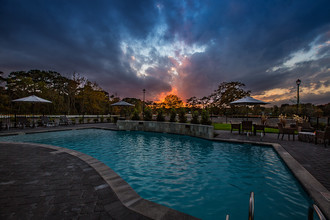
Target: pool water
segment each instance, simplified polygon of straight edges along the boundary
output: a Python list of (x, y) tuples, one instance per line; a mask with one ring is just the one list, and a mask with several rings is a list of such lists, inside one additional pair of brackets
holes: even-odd
[(30, 142), (54, 145), (68, 148), (79, 151), (92, 156), (106, 164), (121, 176), (138, 194), (144, 198), (203, 219), (225, 219), (226, 214), (230, 214), (230, 219), (248, 219), (249, 195), (252, 190), (255, 194), (255, 219), (307, 219), (308, 207), (311, 201), (300, 185), (287, 168), (272, 148), (252, 145), (210, 141), (186, 136), (158, 133), (115, 131), (92, 129), (60, 132), (53, 132), (24, 135), (0, 137), (0, 141)]

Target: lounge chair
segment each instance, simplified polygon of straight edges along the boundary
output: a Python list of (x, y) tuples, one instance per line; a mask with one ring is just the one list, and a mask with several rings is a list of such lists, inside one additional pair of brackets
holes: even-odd
[(293, 142), (295, 139), (295, 134), (296, 128), (288, 128), (284, 127), (282, 123), (278, 123), (278, 130), (279, 128), (278, 136), (278, 140), (281, 133), (282, 135), (282, 139), (281, 137), (282, 141), (284, 136), (286, 133), (288, 136), (288, 140), (290, 140), (290, 135), (293, 135)]
[(244, 134), (244, 131), (251, 132), (252, 134), (252, 121), (242, 121), (242, 130)]
[(233, 130), (235, 129), (239, 130), (238, 131), (240, 135), (241, 128), (241, 124), (231, 124), (231, 134)]
[(317, 140), (319, 139), (323, 140), (324, 146), (325, 148), (326, 146), (326, 140), (328, 140), (328, 146), (330, 143), (330, 126), (327, 126), (325, 129), (325, 131), (316, 131), (315, 140), (315, 144), (317, 144)]

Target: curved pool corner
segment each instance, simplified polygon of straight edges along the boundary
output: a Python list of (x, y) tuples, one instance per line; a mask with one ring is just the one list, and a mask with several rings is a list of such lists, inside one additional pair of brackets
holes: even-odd
[(164, 220), (169, 219), (185, 219), (190, 220), (199, 219), (192, 216), (167, 207), (158, 204), (145, 199), (138, 195), (127, 182), (122, 179), (118, 174), (109, 167), (100, 161), (95, 158), (83, 153), (73, 150), (61, 147), (51, 145), (31, 143), (4, 142), (0, 142), (0, 145), (4, 144), (9, 145), (11, 144), (20, 145), (23, 147), (29, 146), (38, 147), (54, 150), (50, 153), (57, 154), (66, 153), (81, 160), (96, 171), (110, 187), (123, 205), (130, 210), (139, 214), (143, 216), (147, 219), (160, 219)]

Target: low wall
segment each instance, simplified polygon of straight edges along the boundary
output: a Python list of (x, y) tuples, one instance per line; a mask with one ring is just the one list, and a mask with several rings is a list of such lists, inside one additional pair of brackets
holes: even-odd
[(132, 130), (141, 131), (160, 132), (186, 135), (200, 137), (210, 139), (214, 137), (214, 130), (213, 126), (193, 124), (192, 124), (169, 122), (144, 121), (138, 121), (121, 120), (117, 121), (118, 130)]

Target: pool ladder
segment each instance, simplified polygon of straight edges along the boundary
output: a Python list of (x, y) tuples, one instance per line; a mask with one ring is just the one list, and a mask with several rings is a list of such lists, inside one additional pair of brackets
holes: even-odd
[(320, 220), (326, 220), (326, 219), (322, 212), (317, 205), (313, 204), (314, 205), (310, 206), (308, 214), (308, 220), (313, 220), (314, 218), (314, 210)]
[[(248, 219), (250, 220), (254, 220), (254, 192), (252, 192), (250, 193), (249, 206), (249, 215)], [(227, 213), (226, 218), (226, 220), (229, 220), (229, 216)]]
[[(323, 214), (322, 212), (317, 205), (313, 204), (314, 205), (310, 206), (308, 213), (308, 220), (313, 220), (314, 218), (314, 210), (317, 215), (319, 219), (320, 220), (327, 220)], [(250, 193), (249, 208), (249, 215), (248, 220), (254, 220), (254, 192), (252, 192)], [(227, 213), (226, 217), (226, 220), (229, 220), (229, 215)]]

